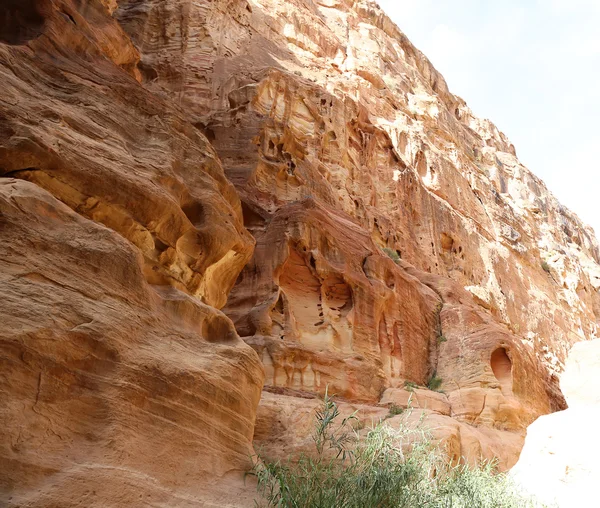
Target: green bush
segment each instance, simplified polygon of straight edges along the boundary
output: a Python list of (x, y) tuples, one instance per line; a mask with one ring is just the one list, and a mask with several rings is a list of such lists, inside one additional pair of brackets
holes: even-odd
[(262, 506), (289, 508), (366, 508), (370, 507), (385, 508), (515, 508), (540, 506), (518, 494), (510, 483), (506, 475), (497, 473), (493, 464), (487, 463), (475, 468), (448, 465), (443, 453), (431, 443), (421, 425), (411, 426), (407, 424), (409, 409), (396, 430), (383, 422), (362, 433), (352, 432), (350, 422), (355, 416), (351, 416), (338, 423), (339, 411), (335, 402), (326, 394), (323, 406), (317, 414), (314, 434), (315, 454), (311, 457), (303, 455), (293, 462), (275, 464), (261, 459), (253, 472), (257, 477)]
[(439, 391), (442, 385), (443, 381), (440, 377), (438, 377), (436, 372), (434, 372), (427, 384), (428, 389), (432, 390), (433, 391)]
[(437, 341), (438, 345), (440, 345), (445, 342), (447, 342), (447, 338), (444, 335), (440, 334), (439, 336), (438, 334)]
[(391, 417), (396, 416), (401, 414), (406, 410), (402, 407), (396, 404), (392, 403), (389, 408), (388, 417)]
[(544, 260), (541, 264), (542, 269), (547, 273), (549, 273), (551, 272), (551, 268), (549, 264), (545, 261)]
[(382, 248), (383, 252), (389, 256), (395, 263), (399, 263), (400, 259), (401, 259), (400, 256), (397, 251), (390, 248)]

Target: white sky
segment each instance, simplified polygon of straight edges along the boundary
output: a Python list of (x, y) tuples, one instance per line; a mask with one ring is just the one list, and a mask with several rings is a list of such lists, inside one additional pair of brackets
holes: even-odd
[(464, 98), (476, 115), (492, 120), (513, 142), (522, 163), (543, 179), (560, 201), (580, 216), (583, 221), (593, 226), (600, 238), (600, 152), (600, 46), (600, 0), (506, 0), (502, 1), (462, 0), (379, 0), (380, 5), (417, 47), (424, 52), (446, 79), (452, 92)]

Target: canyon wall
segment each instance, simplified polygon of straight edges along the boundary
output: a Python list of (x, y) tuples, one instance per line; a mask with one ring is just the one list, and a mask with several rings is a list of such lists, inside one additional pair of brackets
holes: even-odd
[(116, 16), (140, 52), (144, 84), (154, 92), (175, 96), (195, 124), (210, 140), (241, 197), (245, 225), (257, 240), (254, 256), (240, 276), (224, 309), (239, 333), (262, 356), (267, 391), (280, 395), (282, 404), (330, 389), (345, 399), (370, 404), (406, 400), (405, 382), (426, 385), (434, 376), (441, 379), (446, 401), (442, 413), (464, 424), (520, 434), (538, 416), (565, 406), (557, 382), (569, 345), (596, 335), (600, 306), (599, 250), (593, 232), (557, 202), (541, 181), (519, 163), (514, 147), (492, 123), (476, 118), (461, 99), (450, 93), (443, 78), (374, 3), (369, 1), (294, 1), (172, 2), (128, 0), (120, 3)]
[(89, 1), (15, 1), (0, 34), (0, 83), (0, 281), (1, 316), (0, 339), (0, 506), (176, 506), (221, 505), (224, 491), (231, 498), (250, 466), (255, 416), (263, 382), (263, 369), (255, 352), (239, 338), (231, 321), (220, 311), (241, 269), (252, 256), (254, 240), (243, 226), (241, 204), (212, 147), (174, 104), (147, 91), (136, 79), (139, 53), (103, 4)]
[(552, 196), (543, 183), (519, 162), (513, 145), (491, 122), (475, 117), (463, 100), (451, 94), (443, 78), (372, 0), (9, 0), (0, 19), (0, 195), (2, 327), (0, 337), (3, 438), (0, 442), (0, 496), (12, 506), (72, 506), (84, 498), (88, 506), (250, 505), (252, 486), (244, 485), (241, 473), (251, 467), (252, 444), (277, 459), (308, 448), (315, 400), (327, 388), (365, 422), (385, 417), (391, 404), (406, 406), (410, 397), (455, 460), (499, 457), (503, 469), (516, 463), (527, 427), (540, 415), (566, 408), (558, 383), (570, 345), (596, 336), (600, 322), (600, 253), (594, 233)]

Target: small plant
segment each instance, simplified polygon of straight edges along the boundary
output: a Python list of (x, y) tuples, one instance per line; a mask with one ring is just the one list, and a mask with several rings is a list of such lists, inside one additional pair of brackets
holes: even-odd
[(438, 345), (440, 345), (445, 342), (447, 342), (447, 338), (444, 335), (440, 334), (439, 336), (438, 334), (437, 341)]
[(404, 387), (407, 391), (412, 392), (419, 387), (418, 386), (416, 383), (409, 381), (405, 381), (404, 386)]
[(357, 418), (355, 422), (352, 426), (354, 431), (356, 432), (364, 429), (366, 425), (364, 421)]
[(542, 269), (547, 273), (549, 273), (551, 272), (551, 268), (549, 264), (545, 261), (544, 260), (541, 264)]
[(405, 409), (402, 407), (394, 403), (392, 403), (389, 408), (388, 417), (388, 418), (400, 415), (404, 413)]
[(367, 432), (350, 436), (349, 422), (353, 419), (353, 415), (339, 422), (340, 413), (335, 402), (327, 394), (316, 416), (314, 439), (315, 453), (292, 458), (285, 463), (258, 460), (252, 473), (257, 477), (259, 493), (263, 496), (255, 505), (282, 508), (366, 508), (370, 507), (387, 508), (536, 508), (535, 502), (519, 495), (507, 475), (497, 473), (494, 462), (484, 463), (477, 467), (452, 466), (441, 449), (432, 445), (429, 433), (423, 429), (423, 418), (415, 425), (408, 424), (408, 416), (394, 420), (394, 428), (384, 422), (373, 427)]
[(440, 377), (438, 377), (436, 372), (434, 372), (429, 380), (427, 384), (428, 389), (432, 391), (440, 391), (443, 381)]
[(336, 458), (342, 457), (342, 461), (346, 459), (347, 449), (347, 444), (352, 441), (353, 437), (349, 423), (353, 421), (357, 421), (356, 412), (349, 416), (343, 419), (341, 424), (338, 429), (332, 429), (332, 423), (340, 415), (338, 406), (328, 394), (328, 386), (325, 392), (322, 408), (316, 412), (316, 422), (315, 431), (313, 438), (318, 454), (322, 455), (326, 446), (338, 452)]
[(393, 249), (387, 247), (382, 249), (385, 254), (397, 264), (399, 263), (401, 258), (397, 251)]

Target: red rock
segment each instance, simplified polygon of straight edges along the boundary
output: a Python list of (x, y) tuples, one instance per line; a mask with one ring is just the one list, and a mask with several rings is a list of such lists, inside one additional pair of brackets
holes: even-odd
[(260, 395), (262, 371), (255, 353), (239, 339), (230, 321), (221, 312), (173, 288), (149, 285), (144, 277), (142, 253), (119, 234), (81, 216), (32, 183), (8, 178), (0, 180), (0, 224), (3, 241), (0, 248), (2, 319), (0, 334), (2, 373), (0, 380), (0, 421), (3, 431), (0, 443), (0, 498), (4, 506), (121, 506), (157, 504), (162, 505), (196, 506), (199, 498), (219, 500), (218, 482), (228, 482), (233, 496), (236, 478), (241, 487), (242, 473), (249, 468), (256, 407)]
[(188, 122), (182, 110), (145, 90), (135, 79), (138, 54), (128, 37), (98, 2), (56, 1), (11, 3), (8, 7), (30, 26), (2, 25), (0, 52), (2, 95), (0, 105), (0, 250), (1, 345), (0, 408), (0, 504), (6, 506), (120, 506), (163, 505), (194, 506), (238, 502), (244, 472), (251, 466), (253, 428), (264, 372), (255, 353), (240, 340), (230, 320), (217, 309), (225, 304), (228, 292), (251, 255), (254, 241), (243, 226), (240, 202), (209, 142)]
[[(498, 456), (504, 469), (516, 462), (526, 427), (539, 416), (566, 407), (558, 382), (570, 345), (598, 334), (600, 255), (594, 233), (555, 200), (542, 182), (519, 162), (513, 145), (492, 123), (475, 118), (462, 99), (451, 94), (442, 76), (372, 1), (188, 0), (7, 0), (0, 9), (0, 172), (2, 187), (2, 321), (0, 357), (7, 363), (0, 385), (5, 436), (0, 442), (2, 500), (17, 505), (144, 505), (251, 504), (252, 486), (243, 486), (239, 472), (249, 466), (255, 418), (255, 442), (274, 458), (304, 450), (316, 398), (329, 386), (348, 411), (359, 407), (367, 419), (387, 414), (385, 404), (405, 404), (405, 383), (417, 384), (415, 400), (454, 461)], [(255, 416), (264, 379), (266, 392)]]

